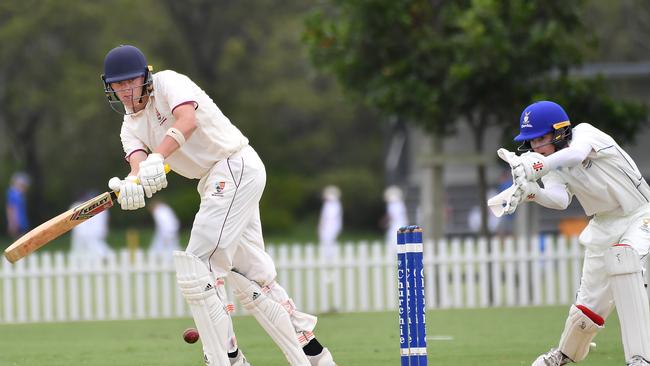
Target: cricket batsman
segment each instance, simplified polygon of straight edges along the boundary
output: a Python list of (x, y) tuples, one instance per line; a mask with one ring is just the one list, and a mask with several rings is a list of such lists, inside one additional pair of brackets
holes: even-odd
[[(527, 152), (520, 155), (499, 148), (498, 155), (511, 165), (514, 185), (487, 202), (496, 215), (513, 213), (522, 201), (532, 201), (549, 208), (561, 210), (566, 209), (575, 195), (590, 220), (578, 239), (585, 248), (582, 278), (575, 302), (571, 307), (557, 347), (541, 355), (533, 362), (532, 366), (557, 366), (584, 360), (588, 354), (591, 341), (604, 326), (605, 320), (616, 306), (619, 318), (626, 365), (633, 366), (650, 365), (650, 313), (643, 273), (650, 244), (650, 188), (632, 159), (611, 137), (588, 123), (572, 125), (567, 114), (560, 105), (549, 101), (540, 101), (526, 107), (520, 117), (520, 133), (514, 140), (523, 143), (518, 150)], [(539, 178), (543, 183), (543, 189), (538, 183)]]
[(131, 167), (127, 178), (112, 178), (108, 186), (119, 193), (118, 201), (122, 209), (135, 210), (145, 206), (145, 196), (149, 198), (168, 185), (164, 169), (165, 162), (176, 173), (190, 179), (198, 179), (197, 190), (201, 197), (200, 206), (195, 218), (186, 250), (173, 252), (179, 287), (189, 306), (202, 340), (205, 364), (212, 366), (251, 366), (237, 346), (230, 316), (226, 309), (224, 280), (227, 276), (240, 303), (251, 313), (279, 347), (291, 366), (335, 366), (332, 356), (316, 339), (313, 332), (317, 320), (315, 316), (299, 312), (285, 290), (275, 281), (276, 269), (271, 257), (265, 252), (260, 219), (259, 204), (266, 182), (265, 167), (246, 137), (229, 120), (206, 93), (186, 76), (170, 70), (153, 73), (141, 51), (134, 46), (122, 45), (109, 51), (105, 58), (103, 75), (104, 91), (111, 107), (124, 115), (120, 135), (126, 159)]

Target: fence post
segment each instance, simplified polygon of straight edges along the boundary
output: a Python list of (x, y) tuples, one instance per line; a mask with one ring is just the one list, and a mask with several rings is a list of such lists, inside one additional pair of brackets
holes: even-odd
[(570, 285), (567, 272), (567, 263), (568, 265), (567, 256), (567, 252), (565, 236), (560, 234), (557, 238), (557, 263), (559, 291), (559, 301), (561, 304), (565, 304), (569, 302), (569, 285)]
[(551, 235), (544, 235), (545, 249), (543, 262), (545, 274), (545, 287), (546, 289), (545, 304), (550, 305), (556, 305), (556, 289), (555, 282), (556, 264), (557, 258), (555, 254), (556, 243)]
[(490, 247), (491, 274), (492, 306), (502, 306), (502, 280), (501, 276), (502, 272), (502, 265), (501, 242), (502, 244), (501, 238), (494, 236), (489, 239), (491, 244)]
[(465, 247), (464, 251), (466, 287), (467, 291), (467, 303), (466, 303), (468, 307), (476, 307), (476, 265), (475, 242), (475, 237), (467, 237), (464, 242)]
[(383, 287), (382, 280), (382, 272), (384, 269), (382, 250), (382, 243), (378, 242), (373, 242), (371, 245), (371, 253), (370, 265), (372, 269), (373, 297), (373, 310), (379, 311), (386, 310), (384, 299), (384, 289), (388, 289), (392, 292), (395, 287), (394, 284), (387, 284)]
[(3, 303), (4, 317), (3, 321), (7, 323), (11, 323), (14, 321), (13, 302), (15, 297), (13, 289), (14, 285), (14, 281), (12, 280), (13, 270), (12, 266), (3, 256), (1, 260), (2, 264), (3, 290)]
[(315, 300), (316, 296), (316, 291), (314, 290), (318, 287), (315, 278), (315, 267), (317, 267), (317, 263), (315, 260), (315, 246), (313, 243), (309, 243), (305, 248), (305, 258), (304, 262), (306, 267), (305, 276), (306, 285), (305, 283), (306, 295), (306, 303), (305, 310), (309, 313), (316, 312), (316, 304)]
[(518, 249), (516, 257), (518, 264), (518, 272), (519, 306), (525, 306), (529, 304), (529, 287), (530, 287), (528, 271), (528, 239), (524, 237), (517, 237), (517, 247)]
[(41, 267), (39, 264), (39, 254), (29, 256), (27, 259), (28, 265), (28, 270), (26, 274), (29, 278), (28, 282), (29, 290), (30, 309), (29, 320), (32, 322), (40, 322), (40, 290), (39, 281), (42, 276)]
[(514, 238), (508, 235), (505, 239), (504, 247), (505, 246), (503, 255), (504, 259), (506, 292), (506, 306), (516, 306), (516, 296), (515, 273), (515, 262), (516, 260), (514, 250)]
[(118, 306), (118, 278), (117, 257), (117, 253), (113, 252), (110, 252), (107, 258), (107, 266), (106, 266), (108, 274), (108, 288), (109, 310), (109, 319), (116, 319), (119, 317)]
[(345, 277), (345, 281), (339, 281), (340, 284), (345, 284), (346, 288), (345, 295), (346, 293), (346, 310), (350, 311), (354, 311), (356, 302), (356, 296), (357, 292), (355, 288), (355, 280), (354, 255), (355, 249), (352, 243), (348, 242), (345, 245), (344, 249)]
[(489, 260), (487, 250), (487, 238), (483, 237), (478, 237), (478, 257), (477, 257), (479, 264), (479, 288), (480, 294), (479, 307), (487, 307), (490, 305), (489, 298), (489, 279), (488, 262)]
[(291, 246), (291, 255), (288, 263), (291, 270), (292, 291), (290, 293), (296, 305), (300, 309), (304, 309), (304, 305), (306, 302), (304, 298), (303, 276), (304, 270), (304, 263), (303, 259), (304, 257), (301, 244), (296, 244)]
[(448, 244), (444, 237), (436, 241), (438, 247), (437, 256), (439, 261), (438, 268), (439, 293), (440, 307), (444, 309), (450, 307), (448, 286), (448, 264), (449, 258), (447, 252), (447, 248)]
[(53, 271), (52, 268), (52, 255), (48, 252), (44, 252), (41, 256), (42, 263), (42, 267), (43, 301), (42, 303), (43, 307), (43, 321), (49, 322), (53, 320), (53, 310), (54, 304), (52, 286)]
[(460, 251), (461, 243), (460, 238), (455, 238), (450, 241), (451, 249), (451, 259), (453, 286), (453, 300), (452, 307), (459, 308), (465, 307), (463, 303), (462, 290), (463, 289), (461, 267), (461, 256)]
[(358, 309), (354, 309), (357, 311), (368, 311), (369, 307), (368, 301), (370, 294), (369, 290), (370, 286), (368, 274), (368, 242), (360, 242), (357, 247), (358, 268), (359, 298)]
[(55, 282), (56, 289), (55, 293), (56, 301), (56, 320), (60, 322), (67, 320), (66, 301), (69, 297), (65, 285), (66, 275), (65, 258), (62, 252), (55, 253), (54, 263)]

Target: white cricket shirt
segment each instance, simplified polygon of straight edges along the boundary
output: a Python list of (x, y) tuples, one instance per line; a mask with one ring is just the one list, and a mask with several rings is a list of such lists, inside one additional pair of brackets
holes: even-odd
[(570, 196), (575, 195), (588, 216), (596, 214), (606, 214), (625, 215), (650, 202), (650, 188), (632, 159), (611, 137), (588, 123), (581, 123), (573, 128), (571, 144), (589, 144), (592, 149), (582, 163), (571, 167), (565, 167), (550, 171), (547, 175), (542, 178), (545, 188), (557, 185), (565, 185)]
[(193, 103), (196, 110), (196, 120), (197, 128), (183, 146), (164, 160), (174, 172), (188, 178), (198, 179), (206, 175), (216, 162), (226, 158), (248, 145), (248, 139), (228, 119), (205, 92), (186, 76), (170, 70), (166, 70), (153, 74), (153, 92), (145, 108), (137, 113), (124, 116), (120, 135), (124, 151), (127, 156), (139, 149), (151, 151), (161, 143), (167, 131), (176, 121), (172, 113), (175, 108), (184, 104)]

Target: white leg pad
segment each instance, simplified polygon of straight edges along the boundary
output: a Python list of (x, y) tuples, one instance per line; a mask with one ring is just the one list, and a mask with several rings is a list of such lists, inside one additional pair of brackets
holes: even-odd
[(205, 364), (211, 366), (231, 366), (227, 354), (228, 332), (231, 321), (213, 285), (214, 279), (207, 267), (199, 258), (190, 253), (179, 251), (174, 251), (173, 256), (177, 274), (177, 282), (183, 295), (189, 306), (202, 341)]
[(284, 307), (289, 314), (295, 331), (298, 337), (299, 344), (302, 346), (306, 345), (314, 336), (313, 331), (317, 323), (317, 317), (310, 314), (304, 313), (296, 310), (296, 306), (292, 299), (288, 297), (287, 291), (274, 280), (272, 283), (266, 286), (262, 287), (262, 291), (270, 298)]
[(620, 323), (626, 362), (636, 355), (641, 356), (646, 359), (650, 359), (650, 315), (649, 304), (642, 274), (642, 267), (639, 256), (635, 249), (627, 245), (617, 245), (612, 247), (605, 252), (605, 263), (610, 279), (610, 284)]
[(560, 342), (558, 347), (561, 352), (575, 362), (580, 362), (587, 356), (591, 342), (599, 330), (604, 328), (597, 324), (574, 305), (572, 305), (569, 312), (569, 315), (566, 321), (564, 330), (561, 336)]
[[(217, 294), (223, 305), (229, 317), (234, 310), (234, 305), (228, 302), (228, 298), (227, 293), (225, 287), (225, 278), (217, 278), (216, 282), (215, 282)], [(233, 352), (238, 348), (238, 346), (232, 322), (232, 318), (230, 318), (228, 333), (228, 338), (227, 349), (228, 353)]]
[(240, 302), (243, 307), (248, 310), (271, 337), (282, 351), (289, 362), (293, 366), (310, 366), (310, 362), (298, 342), (296, 333), (291, 320), (289, 312), (280, 304), (268, 297), (260, 286), (237, 272), (231, 271), (229, 275), (233, 286), (233, 292)]

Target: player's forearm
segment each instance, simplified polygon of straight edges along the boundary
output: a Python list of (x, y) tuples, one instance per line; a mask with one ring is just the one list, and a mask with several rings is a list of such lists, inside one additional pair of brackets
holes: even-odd
[(536, 189), (531, 190), (527, 198), (529, 201), (533, 201), (545, 207), (553, 209), (562, 210), (566, 209), (570, 203), (571, 199), (569, 194), (563, 186), (559, 185), (552, 186), (548, 189), (539, 187), (535, 182)]
[(177, 120), (171, 128), (175, 130), (173, 133), (182, 135), (175, 138), (167, 134), (163, 139), (159, 146), (154, 149), (154, 153), (159, 153), (165, 158), (167, 158), (180, 148), (182, 142), (188, 140), (197, 128), (195, 119), (193, 114), (190, 116), (185, 116)]
[(129, 174), (131, 176), (137, 176), (139, 172), (139, 168), (140, 162), (144, 161), (147, 157), (147, 153), (143, 150), (139, 150), (130, 155), (128, 160), (131, 168), (131, 170)]
[(165, 158), (169, 157), (171, 155), (180, 148), (180, 146), (177, 141), (170, 137), (166, 135), (163, 140), (153, 152), (160, 154)]
[(571, 167), (579, 165), (585, 160), (592, 149), (591, 145), (577, 142), (570, 146), (556, 152), (551, 155), (546, 157), (546, 162), (550, 170), (559, 169), (565, 167)]

